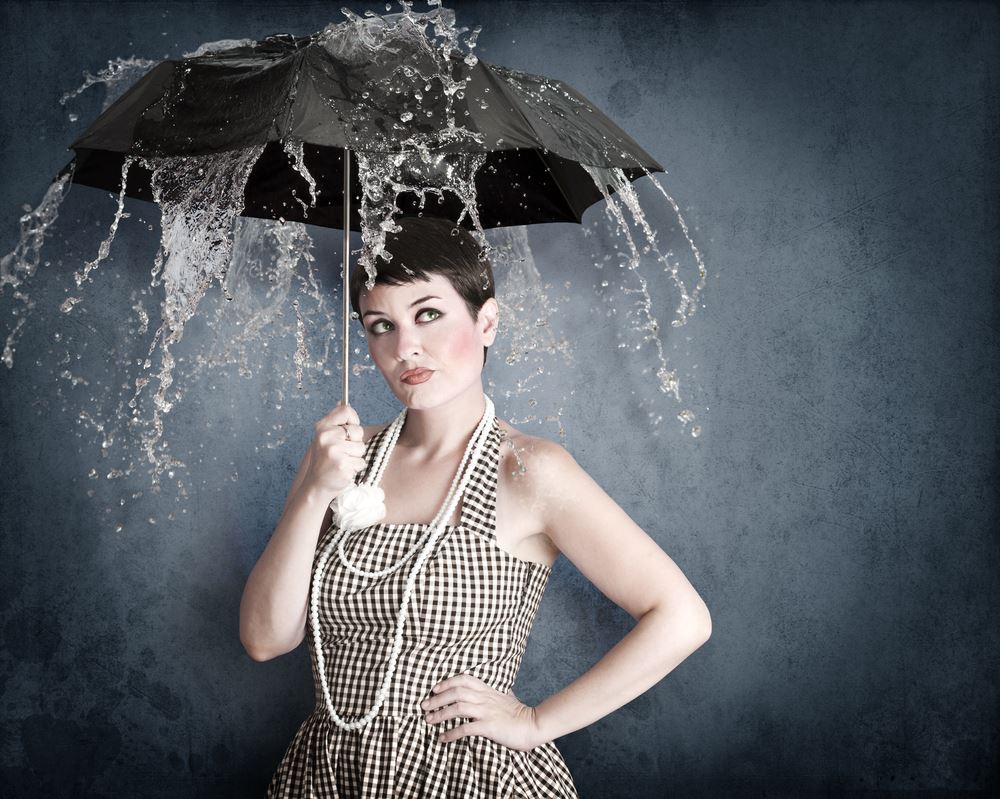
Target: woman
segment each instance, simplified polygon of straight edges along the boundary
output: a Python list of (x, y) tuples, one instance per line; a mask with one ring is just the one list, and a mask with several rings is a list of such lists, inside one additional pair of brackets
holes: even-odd
[[(469, 232), (437, 218), (405, 218), (385, 244), (392, 259), (378, 263), (374, 288), (366, 290), (364, 269), (354, 271), (350, 302), (365, 327), (370, 356), (404, 409), (389, 425), (362, 426), (354, 409), (340, 404), (320, 420), (292, 484), (281, 519), (247, 582), (241, 605), (241, 640), (251, 657), (262, 662), (292, 650), (308, 637), (318, 704), (293, 738), (269, 785), (268, 797), (576, 797), (576, 788), (554, 740), (601, 718), (649, 689), (709, 638), (709, 610), (677, 566), (557, 443), (521, 432), (495, 416), (493, 402), (483, 393), (481, 372), (499, 323), (492, 269)], [(558, 553), (562, 553), (608, 597), (639, 621), (623, 640), (575, 682), (532, 708), (510, 692), (542, 593)], [(376, 503), (376, 512), (352, 504), (351, 495)]]

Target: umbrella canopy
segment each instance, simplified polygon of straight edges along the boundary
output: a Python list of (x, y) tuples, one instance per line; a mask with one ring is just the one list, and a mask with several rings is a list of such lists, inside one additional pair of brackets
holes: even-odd
[[(437, 47), (422, 29), (428, 20), (453, 44), (457, 38), (453, 12), (440, 8), (426, 14), (405, 13), (362, 19), (345, 10), (349, 20), (304, 38), (283, 34), (158, 64), (103, 113), (71, 146), (77, 155), (59, 174), (70, 173), (72, 182), (153, 201), (153, 163), (142, 159), (206, 155), (262, 147), (245, 184), (241, 215), (307, 223), (343, 229), (343, 403), (348, 403), (349, 230), (362, 231), (362, 189), (370, 200), (369, 174), (360, 175), (351, 153), (364, 153), (369, 162), (389, 162), (394, 208), (401, 215), (424, 213), (483, 228), (549, 222), (581, 222), (584, 211), (604, 196), (589, 167), (618, 168), (628, 181), (665, 169), (595, 106), (564, 82), (488, 64), (451, 46)], [(455, 193), (455, 179), (472, 183), (476, 209), (470, 216), (468, 192)], [(425, 205), (424, 186), (440, 187), (438, 202)], [(603, 187), (610, 194), (618, 188), (610, 182)]]
[[(72, 170), (72, 182), (120, 193), (123, 161), (127, 155), (154, 156), (201, 155), (265, 145), (246, 185), (243, 215), (343, 228), (344, 150), (395, 153), (421, 146), (436, 155), (440, 171), (456, 160), (480, 153), (484, 159), (475, 176), (479, 221), (484, 228), (547, 222), (580, 222), (585, 209), (603, 197), (584, 165), (620, 168), (630, 181), (664, 168), (585, 97), (563, 82), (448, 53), (445, 72), (439, 56), (413, 45), (404, 28), (376, 47), (336, 33), (345, 23), (311, 36), (273, 35), (258, 42), (156, 65), (70, 145), (77, 155), (59, 174)], [(125, 195), (151, 201), (150, 170), (139, 161), (130, 166)], [(315, 181), (316, 196), (308, 209), (297, 198), (310, 197), (310, 187), (283, 145), (301, 141), (304, 165)], [(362, 230), (358, 210), (361, 188), (356, 165), (351, 167), (350, 230)], [(459, 198), (447, 195), (444, 202), (421, 211), (458, 220), (463, 209)], [(396, 203), (403, 214), (416, 213), (419, 197), (403, 192)]]

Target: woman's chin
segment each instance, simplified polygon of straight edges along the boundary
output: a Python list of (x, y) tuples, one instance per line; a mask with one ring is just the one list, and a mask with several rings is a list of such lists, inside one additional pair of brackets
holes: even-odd
[(424, 384), (408, 385), (402, 382), (394, 392), (400, 403), (415, 410), (419, 410), (434, 405), (433, 393), (426, 388)]

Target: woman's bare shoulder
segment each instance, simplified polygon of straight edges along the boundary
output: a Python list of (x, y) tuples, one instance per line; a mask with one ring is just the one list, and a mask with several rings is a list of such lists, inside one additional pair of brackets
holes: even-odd
[(547, 520), (559, 505), (560, 489), (576, 465), (567, 451), (557, 442), (541, 436), (534, 436), (518, 430), (501, 420), (500, 425), (503, 433), (498, 468), (498, 507), (502, 506), (505, 517), (513, 520), (514, 527), (521, 530), (526, 537), (536, 539), (533, 559), (551, 564), (560, 552), (546, 532)]
[(521, 482), (526, 483), (537, 489), (543, 487), (536, 481), (540, 478), (553, 479), (566, 464), (566, 459), (571, 457), (562, 445), (557, 442), (542, 436), (532, 435), (519, 430), (503, 420), (499, 420), (503, 436), (501, 442), (500, 465), (504, 475), (514, 478), (521, 476), (531, 478)]

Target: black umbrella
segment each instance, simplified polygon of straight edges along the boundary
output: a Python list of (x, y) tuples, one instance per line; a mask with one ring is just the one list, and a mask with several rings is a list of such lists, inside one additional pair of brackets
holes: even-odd
[[(152, 202), (151, 171), (141, 158), (203, 155), (263, 146), (245, 186), (243, 216), (305, 222), (343, 230), (343, 402), (348, 403), (349, 230), (360, 231), (361, 182), (351, 151), (390, 158), (401, 153), (423, 153), (408, 185), (420, 181), (422, 168), (441, 176), (457, 164), (475, 163), (474, 182), (478, 220), (483, 228), (546, 222), (580, 222), (585, 209), (604, 197), (586, 167), (618, 167), (629, 181), (664, 169), (594, 105), (565, 83), (487, 63), (449, 48), (444, 55), (427, 46), (429, 40), (414, 20), (454, 22), (450, 11), (439, 8), (426, 14), (397, 14), (363, 20), (347, 12), (349, 20), (304, 38), (278, 33), (260, 41), (157, 64), (99, 117), (71, 146), (77, 155), (59, 174), (70, 172), (72, 182), (121, 193), (124, 159), (136, 156), (127, 173), (124, 195)], [(424, 205), (417, 193), (404, 190), (395, 200), (399, 213), (442, 216), (474, 227), (459, 195), (444, 193), (441, 202)], [(289, 153), (288, 144), (302, 147), (299, 168)]]

